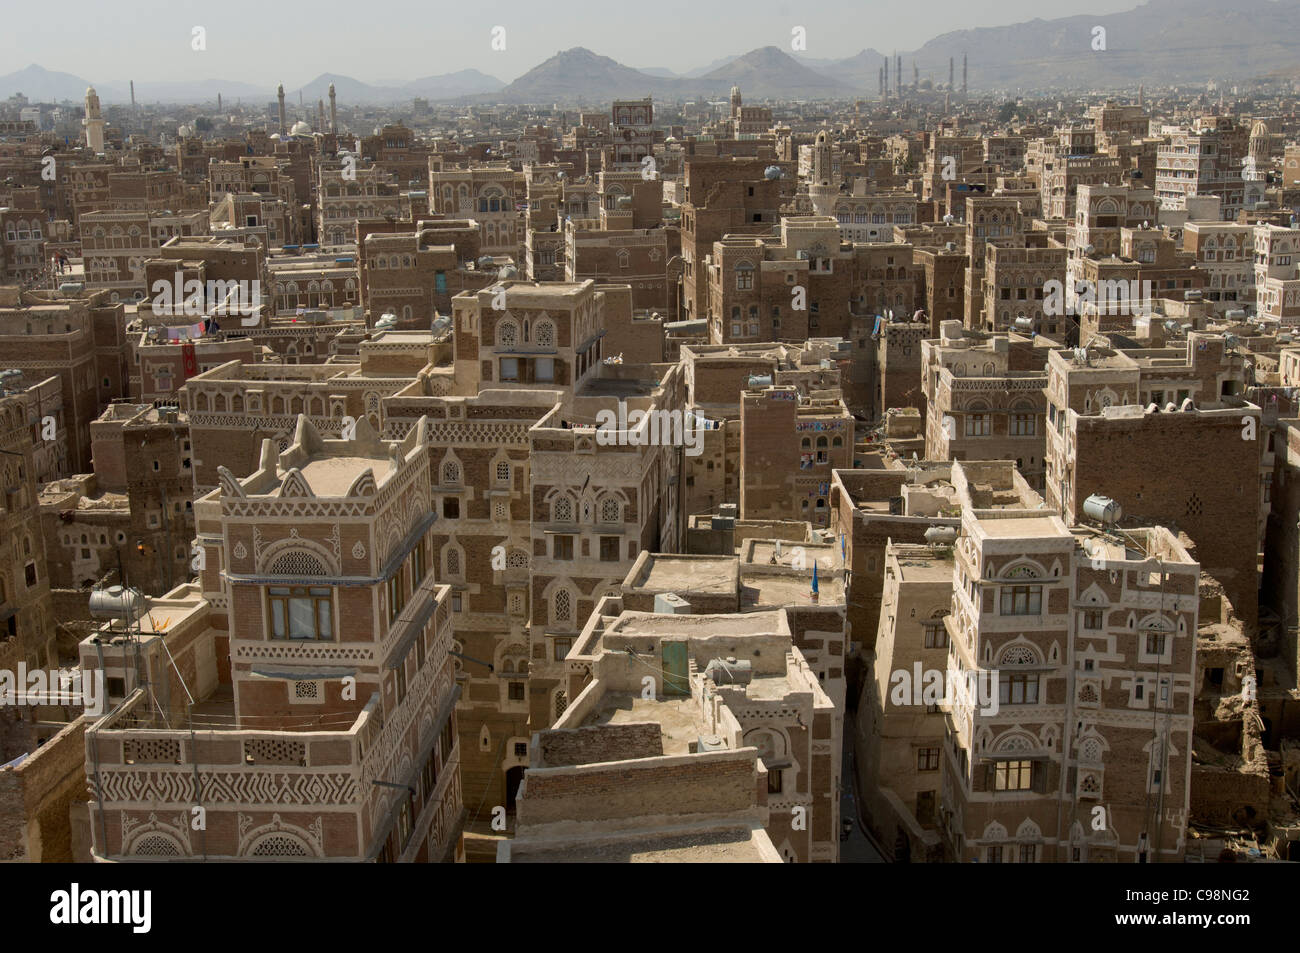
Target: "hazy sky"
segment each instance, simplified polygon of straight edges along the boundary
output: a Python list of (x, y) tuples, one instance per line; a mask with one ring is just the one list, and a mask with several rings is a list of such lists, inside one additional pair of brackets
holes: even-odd
[[(34, 64), (84, 77), (94, 83), (218, 78), (294, 88), (327, 71), (374, 83), (410, 79), (473, 67), (508, 82), (562, 49), (581, 45), (633, 67), (663, 67), (681, 72), (767, 44), (789, 50), (792, 26), (801, 25), (807, 30), (807, 55), (816, 58), (844, 58), (869, 46), (883, 51), (915, 49), (938, 33), (1085, 13), (1101, 15), (1133, 8), (1139, 0), (729, 0), (514, 0), (449, 3), (444, 0), (217, 0), (64, 0), (22, 4), (6, 0), (0, 19), (0, 73)], [(491, 30), (498, 25), (506, 27), (506, 50), (491, 50)], [(193, 27), (206, 29), (206, 51), (191, 49)]]

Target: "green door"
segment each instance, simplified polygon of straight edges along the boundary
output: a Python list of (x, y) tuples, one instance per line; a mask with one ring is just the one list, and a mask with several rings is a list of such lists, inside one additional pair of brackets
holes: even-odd
[(687, 647), (686, 642), (663, 642), (662, 647), (663, 691), (664, 696), (684, 696), (689, 694), (688, 664)]

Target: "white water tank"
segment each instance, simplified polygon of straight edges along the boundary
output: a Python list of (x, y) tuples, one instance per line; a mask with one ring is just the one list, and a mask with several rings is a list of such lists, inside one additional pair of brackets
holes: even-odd
[(145, 611), (143, 596), (138, 590), (125, 588), (119, 584), (105, 589), (96, 589), (90, 594), (89, 607), (91, 615), (96, 618), (121, 620), (127, 622), (133, 622), (142, 616)]
[(958, 531), (956, 527), (948, 526), (932, 526), (925, 531), (924, 537), (927, 543), (931, 545), (950, 545), (955, 542), (958, 535)]
[(1083, 513), (1090, 518), (1107, 525), (1112, 525), (1122, 518), (1122, 507), (1114, 499), (1098, 494), (1092, 494), (1083, 503)]

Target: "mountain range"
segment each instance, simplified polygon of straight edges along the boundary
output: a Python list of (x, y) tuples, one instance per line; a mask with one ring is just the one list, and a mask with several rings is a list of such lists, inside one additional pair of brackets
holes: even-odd
[[(1131, 88), (1141, 82), (1153, 85), (1248, 80), (1272, 74), (1293, 77), (1300, 58), (1300, 0), (1148, 0), (1130, 11), (1102, 16), (1085, 15), (947, 32), (912, 51), (900, 51), (905, 85), (911, 84), (914, 62), (922, 77), (937, 85), (947, 83), (950, 58), (955, 65), (955, 81), (960, 86), (962, 57), (967, 56), (971, 92)], [(418, 96), (436, 101), (535, 103), (605, 103), (614, 98), (688, 99), (698, 96), (725, 97), (731, 85), (739, 85), (748, 99), (818, 99), (875, 96), (885, 54), (870, 48), (843, 59), (815, 59), (769, 46), (721, 59), (682, 74), (660, 67), (635, 69), (581, 47), (559, 52), (508, 84), (472, 68), (400, 83), (369, 84), (347, 76), (323, 74), (300, 87), (303, 100), (310, 107), (334, 81), (340, 102), (365, 104), (398, 103)], [(139, 102), (208, 102), (220, 92), (226, 100), (273, 101), (275, 90), (238, 82), (208, 80), (177, 83), (136, 82), (136, 95)], [(0, 100), (19, 92), (38, 102), (82, 99), (88, 81), (72, 74), (48, 71), (35, 64), (0, 78)], [(126, 82), (95, 83), (102, 102), (119, 103), (130, 100)], [(296, 104), (300, 89), (291, 89), (286, 97)]]

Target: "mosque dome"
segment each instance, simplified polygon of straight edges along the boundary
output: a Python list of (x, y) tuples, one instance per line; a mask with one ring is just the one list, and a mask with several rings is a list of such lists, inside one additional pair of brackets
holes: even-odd
[(312, 135), (312, 128), (304, 121), (300, 120), (291, 127), (290, 132), (290, 136), (308, 136)]

